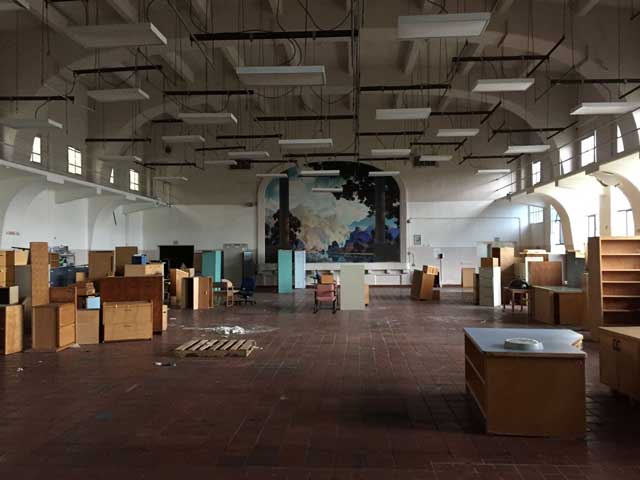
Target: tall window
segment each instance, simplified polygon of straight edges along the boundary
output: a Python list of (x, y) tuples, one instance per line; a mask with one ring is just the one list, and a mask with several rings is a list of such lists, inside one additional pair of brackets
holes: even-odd
[(611, 226), (612, 235), (617, 236), (631, 236), (635, 234), (635, 227), (632, 208), (628, 199), (619, 187), (611, 187), (610, 191), (611, 195), (611, 208), (614, 213)]
[(536, 224), (543, 223), (544, 219), (544, 207), (533, 206), (531, 205), (528, 207), (529, 211), (529, 224)]
[(551, 228), (551, 245), (564, 245), (564, 239), (563, 235), (562, 224), (560, 216), (556, 210), (551, 206), (551, 221), (552, 219)]
[(621, 153), (624, 152), (624, 142), (622, 136), (621, 130), (619, 125), (617, 125), (616, 128), (616, 137), (617, 135), (616, 142), (616, 149), (617, 153)]
[(581, 141), (581, 167), (594, 163), (596, 160), (596, 137), (594, 132), (594, 134), (586, 138)]
[(139, 191), (139, 173), (136, 171), (131, 169), (129, 173), (130, 173), (130, 190), (135, 191)]
[(82, 175), (82, 156), (81, 152), (77, 149), (73, 147), (69, 146), (68, 149), (68, 172), (77, 175)]
[(42, 163), (41, 150), (41, 137), (39, 136), (35, 136), (33, 140), (32, 150), (30, 158), (30, 161), (36, 163)]
[(110, 171), (109, 182), (110, 184), (114, 184), (115, 182), (115, 169), (112, 168)]
[(618, 219), (618, 223), (621, 228), (621, 232), (623, 236), (633, 236), (635, 233), (635, 226), (632, 209), (628, 209), (624, 210), (619, 210), (617, 213)]
[(572, 161), (572, 149), (570, 145), (560, 148), (559, 153), (560, 167), (560, 171), (562, 175), (567, 174), (572, 171), (571, 159)]
[(598, 214), (587, 215), (587, 233), (588, 237), (595, 237), (599, 236)]
[(534, 185), (540, 183), (541, 179), (541, 161), (537, 161), (532, 163), (532, 185)]

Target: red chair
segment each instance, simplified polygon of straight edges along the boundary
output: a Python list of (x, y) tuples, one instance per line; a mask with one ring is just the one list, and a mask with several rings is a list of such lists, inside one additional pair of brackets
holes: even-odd
[(320, 308), (320, 303), (331, 303), (333, 313), (336, 313), (337, 303), (336, 284), (317, 284), (315, 288), (315, 292), (314, 313), (317, 313)]

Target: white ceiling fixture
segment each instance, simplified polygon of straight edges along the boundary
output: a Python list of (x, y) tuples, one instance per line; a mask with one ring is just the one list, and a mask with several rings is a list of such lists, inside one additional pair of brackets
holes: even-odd
[(177, 135), (175, 136), (162, 136), (161, 139), (163, 143), (170, 144), (201, 144), (205, 143), (205, 138), (200, 135)]
[(0, 0), (0, 12), (7, 12), (14, 11), (29, 10), (30, 6), (27, 0)]
[(530, 154), (543, 153), (548, 151), (551, 147), (550, 145), (541, 144), (537, 145), (515, 145), (509, 146), (507, 150), (505, 151), (505, 155), (511, 155)]
[(285, 173), (258, 173), (257, 172), (256, 177), (261, 178), (288, 178), (288, 175)]
[(178, 113), (177, 118), (188, 124), (199, 125), (224, 124), (237, 124), (238, 120), (234, 114), (230, 112), (211, 113), (203, 112), (189, 112), (185, 113)]
[(278, 145), (284, 150), (299, 150), (321, 148), (333, 148), (333, 140), (330, 138), (304, 138), (302, 139), (284, 139), (278, 140)]
[(340, 187), (314, 187), (313, 189), (312, 187), (312, 192), (317, 193), (342, 193), (344, 188)]
[(251, 66), (237, 67), (236, 70), (237, 75), (241, 82), (248, 86), (265, 87), (292, 86), (320, 86), (326, 84), (326, 77), (324, 64), (314, 66)]
[(98, 157), (100, 160), (110, 162), (123, 162), (144, 163), (141, 157), (134, 155), (103, 155)]
[(246, 160), (250, 160), (254, 159), (256, 160), (269, 158), (270, 156), (269, 152), (265, 151), (234, 151), (232, 152), (228, 152), (228, 158), (237, 160), (239, 159)]
[(24, 129), (63, 129), (63, 124), (49, 118), (42, 119), (32, 118), (18, 118), (6, 117), (4, 118), (0, 118), (0, 124), (10, 127), (17, 130)]
[(506, 174), (511, 172), (511, 170), (509, 169), (480, 169), (476, 171), (477, 176), (478, 175), (485, 174)]
[(371, 156), (377, 158), (383, 158), (387, 157), (391, 158), (408, 157), (411, 155), (411, 149), (403, 149), (397, 148), (399, 149), (371, 149)]
[(451, 155), (422, 155), (418, 158), (420, 162), (444, 162), (449, 161), (454, 157)]
[(472, 91), (478, 93), (488, 93), (511, 92), (524, 92), (534, 85), (535, 81), (533, 78), (505, 78), (503, 79), (482, 79), (478, 80)]
[(401, 16), (398, 17), (398, 40), (411, 40), (435, 38), (476, 37), (482, 35), (486, 29), (491, 17), (491, 13), (486, 12), (472, 13)]
[(234, 166), (238, 165), (237, 161), (229, 159), (230, 160), (208, 160), (204, 161), (205, 166), (206, 165), (217, 166)]
[(87, 90), (87, 96), (100, 103), (108, 103), (123, 102), (136, 101), (149, 100), (150, 96), (146, 92), (139, 88), (121, 88), (121, 89)]
[(570, 115), (606, 115), (625, 114), (631, 112), (640, 108), (640, 102), (627, 102), (621, 101), (619, 102), (592, 102), (582, 103), (571, 111)]
[(471, 128), (452, 128), (450, 129), (439, 129), (436, 135), (438, 137), (473, 137), (478, 135), (480, 131), (479, 129)]
[(424, 120), (428, 119), (431, 113), (431, 108), (395, 108), (391, 109), (376, 109), (376, 120)]
[(397, 171), (372, 171), (367, 175), (370, 177), (392, 177), (399, 176), (401, 172)]
[(187, 182), (189, 178), (182, 176), (157, 176), (153, 178), (155, 179), (154, 180), (170, 182)]
[(76, 40), (79, 44), (86, 48), (112, 48), (146, 46), (160, 46), (167, 45), (167, 38), (151, 23), (140, 23), (138, 24), (113, 24), (91, 25), (69, 27), (67, 30), (70, 36)]
[(341, 171), (337, 170), (304, 170), (299, 173), (300, 176), (305, 177), (326, 177), (339, 176)]

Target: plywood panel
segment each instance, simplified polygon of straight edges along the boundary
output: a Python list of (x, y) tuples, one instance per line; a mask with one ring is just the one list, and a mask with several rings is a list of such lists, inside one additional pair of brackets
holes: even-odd
[(95, 280), (115, 275), (114, 274), (114, 255), (113, 251), (89, 251), (89, 280)]
[(81, 345), (98, 344), (100, 341), (99, 335), (100, 325), (100, 310), (78, 310), (76, 317), (77, 321), (76, 325), (77, 339), (77, 343)]
[(153, 333), (162, 333), (163, 280), (162, 276), (148, 276), (146, 277), (117, 277), (103, 278), (97, 282), (102, 302), (122, 302), (149, 301), (153, 303)]
[(365, 284), (364, 277), (365, 269), (363, 264), (342, 264), (340, 270), (340, 310), (365, 310)]
[(535, 314), (535, 320), (542, 323), (551, 324), (556, 324), (555, 294), (551, 291), (544, 288), (534, 288), (533, 302), (535, 302), (534, 310)]
[(562, 269), (562, 262), (533, 262), (529, 264), (529, 283), (533, 286), (563, 286)]
[(130, 264), (132, 260), (132, 256), (138, 253), (138, 246), (122, 246), (118, 247), (115, 247), (115, 274), (118, 276), (124, 276), (124, 267), (126, 264)]
[(0, 306), (0, 354), (7, 355), (23, 351), (23, 305)]
[(49, 304), (50, 303), (49, 290), (49, 267), (48, 242), (30, 242), (30, 249), (31, 273), (31, 303), (32, 307)]

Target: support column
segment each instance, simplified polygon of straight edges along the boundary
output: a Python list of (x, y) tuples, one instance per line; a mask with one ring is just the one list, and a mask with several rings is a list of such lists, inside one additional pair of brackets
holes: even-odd
[(279, 225), (279, 248), (284, 249), (288, 249), (291, 247), (290, 234), (290, 224), (289, 187), (289, 178), (283, 178), (279, 180), (279, 219), (278, 217)]
[(600, 196), (599, 223), (600, 236), (612, 236), (612, 222), (613, 218), (612, 209), (611, 186), (603, 187), (603, 192)]

